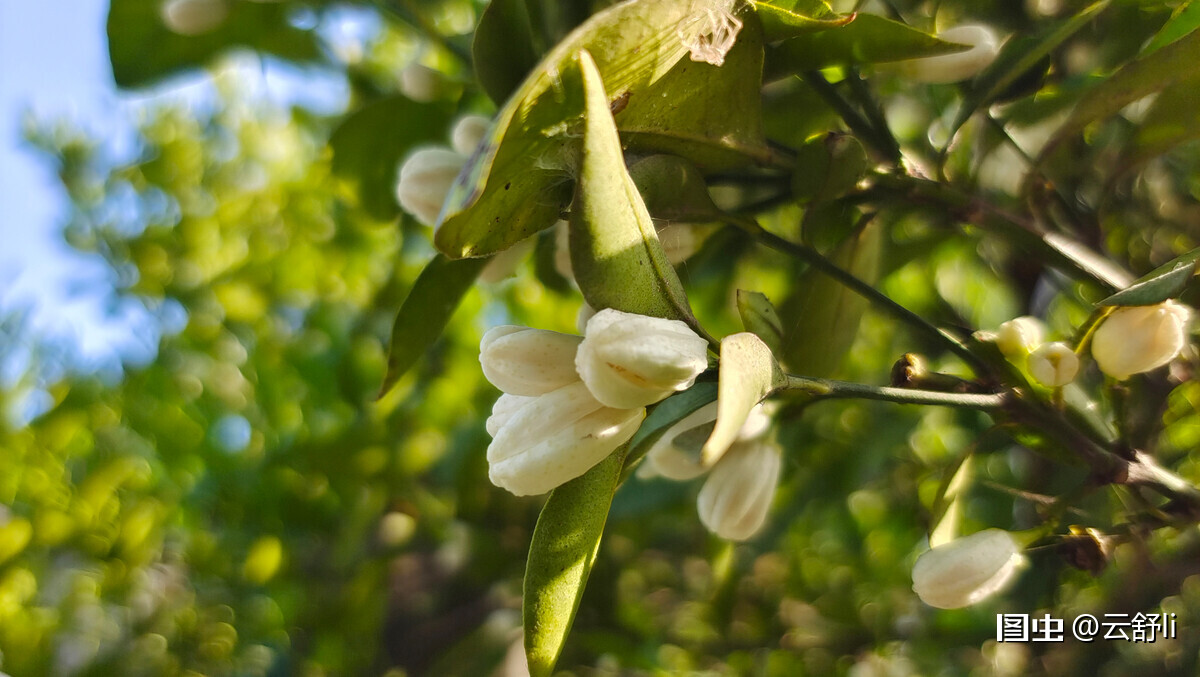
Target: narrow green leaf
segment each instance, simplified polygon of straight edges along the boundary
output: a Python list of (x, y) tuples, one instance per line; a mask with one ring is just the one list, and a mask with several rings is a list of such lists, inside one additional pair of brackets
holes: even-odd
[(526, 0), (492, 0), (484, 11), (474, 34), (471, 51), (476, 75), (485, 93), (500, 107), (520, 85), (537, 65), (541, 55), (535, 48), (534, 29)]
[(782, 348), (783, 333), (781, 320), (775, 308), (764, 294), (757, 292), (738, 289), (737, 293), (736, 302), (745, 330), (757, 335), (775, 354)]
[(587, 101), (584, 130), (583, 157), (574, 205), (569, 219), (571, 258), (577, 284), (590, 306), (597, 309), (611, 308), (650, 316), (687, 320), (692, 317), (682, 285), (664, 253), (649, 213), (625, 167), (622, 150), (599, 71), (588, 52), (581, 52), (579, 59)]
[(1200, 77), (1200, 32), (1194, 32), (1146, 56), (1126, 64), (1110, 77), (1087, 94), (1074, 109), (1071, 115), (1044, 146), (1037, 160), (1040, 165), (1066, 140), (1084, 129), (1088, 124), (1110, 117), (1129, 104), (1151, 94), (1190, 78)]
[(1145, 47), (1140, 55), (1145, 56), (1197, 30), (1200, 26), (1200, 2), (1189, 0), (1176, 9), (1172, 16), (1163, 27)]
[(841, 26), (787, 40), (767, 52), (767, 80), (774, 79), (784, 74), (797, 74), (836, 65), (856, 65), (900, 61), (962, 51), (965, 46), (943, 40), (903, 24), (873, 14), (860, 14), (852, 21)]
[(427, 351), (440, 336), (452, 315), (480, 272), (488, 264), (488, 259), (450, 260), (439, 254), (434, 257), (420, 274), (402, 305), (394, 323), (390, 343), (386, 372), (378, 397), (386, 395), (398, 381)]
[(451, 190), (443, 221), (434, 234), (438, 249), (452, 258), (483, 256), (495, 253), (554, 223), (572, 196), (570, 183), (579, 159), (579, 121), (584, 103), (579, 71), (574, 62), (580, 50), (587, 50), (595, 61), (608, 91), (635, 99), (665, 74), (687, 53), (680, 36), (680, 26), (693, 11), (692, 0), (632, 0), (607, 7), (576, 28), (544, 57), (499, 112), (488, 144), (484, 144)]
[(530, 547), (524, 582), (523, 611), (525, 649), (531, 677), (545, 677), (551, 674), (563, 648), (581, 600), (587, 580), (596, 557), (613, 496), (618, 486), (625, 455), (624, 446), (583, 475), (555, 489), (550, 495), (539, 517)]
[(616, 119), (625, 146), (632, 152), (649, 153), (668, 153), (680, 156), (708, 169), (722, 169), (751, 164), (768, 164), (773, 156), (764, 139), (761, 96), (763, 57), (762, 27), (754, 13), (743, 13), (743, 26), (721, 66), (684, 59), (679, 60), (668, 74), (643, 92), (631, 93)]
[(709, 467), (718, 461), (733, 443), (752, 409), (783, 381), (783, 375), (769, 347), (753, 333), (741, 332), (721, 339), (718, 390), (718, 409), (716, 425), (701, 450), (701, 463)]
[(718, 395), (718, 383), (710, 381), (697, 383), (687, 390), (669, 397), (655, 406), (645, 419), (629, 443), (629, 452), (624, 463), (627, 469), (643, 457), (653, 444), (674, 424), (704, 406), (716, 400)]
[(826, 3), (822, 1), (813, 2), (788, 0), (765, 1), (755, 0), (752, 3), (763, 25), (766, 41), (776, 42), (814, 32), (842, 26), (855, 20), (856, 14), (839, 15)]
[(162, 14), (164, 3), (160, 0), (111, 0), (107, 19), (107, 29), (109, 56), (115, 81), (122, 88), (147, 87), (183, 70), (203, 67), (215, 57), (232, 48), (244, 47), (271, 54), (290, 61), (315, 63), (321, 56), (315, 32), (296, 28), (288, 19), (293, 7), (285, 3), (233, 2), (221, 3), (225, 17), (214, 17), (212, 29), (192, 35), (185, 35), (172, 31), (165, 23)]
[(1194, 250), (1187, 255), (1192, 260), (1176, 262), (1169, 270), (1154, 273), (1141, 279), (1127, 288), (1099, 302), (1096, 306), (1137, 306), (1154, 305), (1175, 297), (1181, 292), (1195, 273), (1200, 250)]
[[(839, 368), (855, 339), (863, 316), (869, 307), (868, 301), (841, 283), (815, 269), (809, 269), (804, 274), (803, 281), (797, 285), (797, 293), (782, 306), (783, 345), (780, 358), (792, 373), (815, 377), (830, 377)], [(835, 264), (869, 284), (874, 284), (879, 275), (885, 231), (881, 223), (871, 222), (855, 236), (843, 242), (831, 258)]]
[(1085, 26), (1109, 5), (1109, 0), (1100, 0), (1069, 18), (1028, 36), (1008, 41), (1002, 47), (995, 61), (982, 72), (971, 84), (956, 118), (950, 128), (951, 136), (979, 109), (990, 104), (1003, 94), (1068, 39)]
[(1200, 137), (1200, 77), (1194, 76), (1165, 89), (1157, 96), (1138, 127), (1127, 151), (1120, 163), (1122, 170), (1126, 171), (1173, 149), (1182, 144)]
[(409, 151), (421, 143), (442, 140), (446, 137), (445, 122), (451, 113), (446, 105), (417, 103), (400, 95), (374, 101), (346, 116), (330, 136), (329, 144), (333, 154), (332, 167), (334, 172), (355, 182), (363, 205), (373, 217), (384, 220), (393, 218), (399, 209), (394, 197), (398, 163)]

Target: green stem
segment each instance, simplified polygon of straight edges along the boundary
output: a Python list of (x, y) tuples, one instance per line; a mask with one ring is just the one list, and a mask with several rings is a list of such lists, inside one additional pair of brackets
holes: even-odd
[(765, 245), (804, 261), (816, 269), (836, 280), (864, 298), (879, 310), (925, 334), (959, 356), (978, 374), (990, 373), (990, 366), (975, 355), (958, 339), (946, 333), (850, 273), (832, 263), (813, 248), (787, 240), (766, 230), (752, 217), (725, 214), (723, 218), (759, 240)]
[(898, 166), (902, 158), (900, 146), (889, 126), (884, 113), (878, 102), (872, 94), (867, 83), (859, 75), (857, 69), (848, 69), (846, 78), (851, 90), (878, 136), (878, 140), (884, 147), (879, 150), (894, 164)]
[(864, 141), (879, 154), (893, 163), (899, 160), (897, 147), (894, 155), (891, 146), (881, 133), (872, 126), (837, 90), (819, 71), (805, 71), (801, 78), (829, 105), (833, 108), (857, 137)]
[(793, 375), (786, 375), (784, 384), (780, 390), (799, 390), (821, 398), (852, 398), (876, 400), (905, 404), (935, 405), (987, 410), (1000, 408), (1006, 405), (1008, 397), (1005, 393), (992, 394), (955, 393), (868, 385), (834, 380)]

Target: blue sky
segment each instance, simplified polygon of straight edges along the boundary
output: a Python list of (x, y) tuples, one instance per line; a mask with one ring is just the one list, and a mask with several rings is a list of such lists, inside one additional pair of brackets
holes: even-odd
[[(208, 76), (201, 73), (171, 80), (165, 88), (150, 93), (117, 93), (108, 64), (105, 25), (108, 0), (49, 0), (45, 2), (0, 2), (0, 206), (0, 313), (22, 308), (31, 311), (31, 325), (39, 336), (66, 343), (84, 369), (115, 365), (121, 360), (140, 362), (152, 357), (157, 338), (151, 322), (131, 303), (115, 310), (109, 304), (111, 285), (102, 262), (73, 252), (60, 237), (68, 206), (51, 163), (28, 148), (21, 139), (22, 120), (29, 113), (42, 120), (67, 119), (79, 125), (119, 154), (132, 146), (132, 125), (138, 107), (159, 96), (206, 97), (210, 91)], [(300, 71), (277, 65), (261, 66), (251, 58), (242, 71), (258, 94), (282, 101), (298, 101), (331, 112), (344, 104), (345, 89), (339, 78), (311, 70)], [(360, 33), (362, 26), (350, 26), (352, 33)]]

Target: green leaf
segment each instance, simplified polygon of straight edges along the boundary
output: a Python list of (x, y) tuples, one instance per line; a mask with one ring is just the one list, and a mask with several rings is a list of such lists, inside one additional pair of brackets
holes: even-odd
[(706, 405), (716, 400), (718, 395), (718, 383), (710, 381), (697, 383), (687, 390), (669, 397), (656, 405), (647, 416), (629, 443), (629, 452), (624, 463), (627, 469), (643, 457), (653, 444), (674, 424)]
[(1122, 170), (1129, 170), (1182, 144), (1200, 137), (1200, 77), (1193, 76), (1165, 89), (1157, 96), (1138, 127), (1121, 163)]
[(680, 156), (708, 169), (723, 169), (750, 164), (768, 164), (773, 156), (764, 139), (761, 97), (763, 52), (762, 28), (756, 15), (745, 13), (741, 31), (721, 66), (684, 59), (679, 60), (668, 74), (643, 92), (631, 93), (623, 109), (616, 114), (616, 122), (626, 147), (633, 153), (668, 153)]
[(618, 486), (625, 455), (623, 446), (583, 475), (555, 489), (550, 495), (539, 517), (530, 547), (524, 582), (523, 611), (525, 649), (531, 677), (544, 677), (552, 673), (578, 609), (590, 571), (595, 560), (614, 492)]
[(1146, 56), (1126, 64), (1083, 98), (1066, 121), (1046, 144), (1039, 155), (1036, 163), (1041, 164), (1066, 140), (1081, 131), (1090, 123), (1110, 117), (1132, 102), (1193, 77), (1200, 77), (1200, 32), (1194, 32)]
[(783, 375), (769, 347), (753, 333), (741, 332), (721, 339), (718, 390), (718, 408), (716, 425), (701, 450), (701, 463), (707, 466), (715, 464), (733, 443), (752, 409), (782, 382)]
[(777, 0), (772, 2), (755, 0), (752, 3), (763, 25), (766, 41), (776, 42), (814, 32), (842, 26), (854, 20), (855, 14), (837, 15), (828, 4), (822, 1), (813, 1)]
[(1195, 31), (1200, 27), (1200, 2), (1189, 0), (1176, 9), (1168, 21), (1143, 49), (1141, 55), (1145, 56)]
[(1096, 306), (1141, 306), (1157, 304), (1179, 295), (1195, 273), (1200, 255), (1200, 249), (1196, 249), (1170, 263), (1168, 268), (1161, 267), (1136, 282), (1127, 288), (1100, 301)]
[[(814, 377), (830, 377), (838, 369), (856, 338), (861, 320), (869, 306), (868, 301), (844, 285), (818, 270), (810, 268), (797, 286), (797, 293), (785, 303), (782, 309), (783, 325), (783, 348), (779, 356), (793, 373)], [(832, 262), (871, 285), (878, 279), (885, 230), (881, 223), (871, 222), (855, 236), (845, 241), (831, 258)]]
[(670, 221), (695, 223), (718, 220), (719, 211), (710, 197), (702, 174), (693, 164), (682, 158), (671, 155), (654, 155), (636, 162), (629, 167), (629, 173), (652, 218)]
[(333, 171), (356, 182), (363, 206), (373, 217), (384, 220), (393, 218), (399, 210), (394, 197), (398, 163), (411, 150), (420, 144), (444, 139), (447, 135), (444, 127), (451, 111), (446, 105), (417, 103), (400, 95), (374, 101), (348, 115), (332, 133), (329, 143), (333, 153), (332, 162)]
[(649, 213), (625, 167), (621, 146), (598, 69), (588, 52), (582, 52), (579, 58), (587, 100), (583, 145), (583, 157), (574, 205), (569, 219), (571, 258), (577, 284), (590, 306), (598, 310), (609, 308), (645, 315), (684, 320), (692, 318), (685, 293), (674, 269), (665, 256)]
[(876, 15), (860, 14), (852, 21), (842, 26), (788, 40), (767, 52), (767, 80), (791, 73), (797, 74), (836, 65), (856, 65), (897, 61), (940, 55), (965, 50), (965, 46), (943, 40), (903, 24)]
[(441, 334), (452, 315), (480, 272), (488, 264), (488, 259), (450, 260), (439, 254), (434, 257), (420, 274), (402, 305), (394, 323), (390, 343), (386, 372), (378, 397), (386, 395), (403, 375), (424, 355)]
[(756, 335), (775, 353), (779, 352), (782, 346), (783, 334), (781, 320), (775, 308), (764, 294), (757, 292), (738, 289), (736, 299), (737, 306), (745, 329)]
[(533, 27), (527, 0), (492, 0), (484, 11), (474, 34), (471, 51), (476, 75), (486, 94), (500, 107), (538, 64), (541, 54), (535, 47), (535, 31)]
[(979, 109), (991, 103), (1001, 96), (1045, 58), (1088, 23), (1109, 4), (1109, 0), (1100, 0), (1069, 18), (1033, 34), (1005, 42), (995, 60), (971, 84), (954, 122), (950, 127), (951, 137)]
[(165, 25), (161, 13), (163, 0), (111, 0), (107, 19), (107, 33), (111, 66), (116, 84), (123, 88), (146, 87), (181, 71), (203, 67), (215, 57), (234, 47), (246, 47), (291, 61), (313, 62), (321, 57), (314, 31), (295, 28), (287, 19), (293, 7), (286, 3), (236, 2), (221, 3), (228, 15), (210, 30), (194, 35), (184, 35), (174, 32)]
[(434, 234), (438, 249), (452, 258), (483, 256), (499, 251), (554, 223), (571, 197), (570, 182), (579, 160), (579, 118), (583, 112), (584, 98), (576, 58), (581, 49), (591, 53), (606, 87), (616, 97), (637, 97), (668, 72), (687, 52), (680, 38), (679, 26), (693, 11), (691, 0), (633, 0), (614, 5), (591, 17), (552, 48), (499, 112), (489, 141), (476, 153), (448, 196), (444, 219)]

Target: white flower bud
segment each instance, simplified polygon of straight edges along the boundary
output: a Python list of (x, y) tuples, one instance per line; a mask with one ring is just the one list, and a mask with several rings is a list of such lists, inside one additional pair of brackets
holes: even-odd
[(460, 154), (444, 148), (424, 148), (416, 151), (408, 157), (401, 167), (395, 194), (399, 204), (422, 224), (431, 226), (436, 224), (442, 207), (455, 179), (466, 163), (466, 157)]
[(696, 334), (683, 322), (627, 313), (613, 309), (603, 309), (588, 321), (585, 336), (575, 357), (576, 369), (595, 397), (607, 406), (619, 408), (633, 408), (658, 402), (674, 392), (687, 389), (707, 366), (707, 342)]
[(488, 263), (479, 274), (478, 279), (481, 283), (490, 284), (502, 281), (514, 275), (518, 267), (527, 255), (533, 251), (536, 241), (532, 238), (527, 238), (498, 253)]
[(405, 67), (399, 74), (399, 87), (402, 94), (406, 97), (416, 102), (427, 103), (433, 101), (437, 96), (440, 83), (440, 74), (435, 70), (414, 62)]
[(634, 434), (645, 416), (645, 408), (615, 409), (606, 407), (595, 400), (583, 383), (576, 382), (521, 404), (501, 425), (487, 451), (490, 478), (493, 484), (519, 496), (545, 493), (581, 475), (605, 458)]
[(735, 443), (714, 467), (705, 482), (697, 498), (698, 513), (701, 521), (708, 530), (727, 540), (746, 540), (753, 536), (765, 522), (781, 469), (781, 450), (775, 443), (754, 441)]
[(171, 31), (183, 36), (196, 36), (215, 30), (224, 22), (228, 14), (227, 0), (168, 0), (160, 5), (160, 16), (165, 26)]
[(1002, 323), (995, 334), (995, 340), (1002, 353), (1011, 360), (1019, 360), (1025, 357), (1041, 345), (1044, 339), (1045, 327), (1041, 320), (1031, 316), (1023, 316)]
[(962, 25), (947, 30), (938, 34), (937, 38), (950, 42), (970, 45), (971, 49), (959, 52), (905, 61), (897, 67), (903, 75), (917, 82), (936, 84), (952, 83), (968, 79), (974, 76), (986, 67), (994, 60), (998, 52), (997, 38), (990, 28), (980, 25)]
[(577, 336), (550, 331), (510, 325), (493, 327), (485, 333), (480, 344), (480, 361), (484, 375), (494, 386), (511, 395), (536, 396), (547, 393), (579, 380), (574, 367), (574, 358), (582, 340)]
[(1172, 299), (1156, 305), (1119, 308), (1103, 321), (1092, 337), (1092, 354), (1102, 371), (1120, 381), (1134, 374), (1146, 372), (1167, 364), (1181, 352), (1185, 344), (1192, 313), (1191, 308)]
[(978, 602), (998, 592), (1014, 579), (1027, 560), (1009, 532), (998, 529), (987, 529), (936, 547), (922, 554), (917, 560), (912, 571), (913, 589), (923, 602), (931, 606), (944, 609), (961, 608)]
[(465, 156), (470, 156), (482, 142), (492, 124), (490, 118), (480, 115), (465, 115), (458, 120), (452, 130), (451, 139), (452, 148), (457, 152)]
[[(681, 481), (690, 480), (703, 474), (710, 469), (700, 463), (700, 449), (711, 434), (717, 417), (717, 402), (712, 402), (691, 413), (668, 428), (647, 452), (643, 464), (638, 468), (639, 477), (646, 478), (660, 476), (673, 480)], [(766, 412), (763, 404), (758, 404), (749, 414), (738, 435), (738, 441), (751, 441), (765, 434), (771, 423), (770, 415)]]
[(1063, 342), (1044, 343), (1029, 355), (1028, 362), (1028, 368), (1033, 377), (1043, 385), (1052, 388), (1060, 387), (1072, 382), (1077, 374), (1080, 366), (1079, 359), (1073, 350)]
[(577, 330), (582, 336), (586, 331), (587, 322), (596, 314), (596, 310), (584, 301), (576, 315), (576, 326)]
[(504, 393), (494, 403), (491, 416), (486, 420), (485, 427), (489, 435), (494, 438), (499, 431), (520, 408), (536, 399), (535, 397), (521, 396)]

